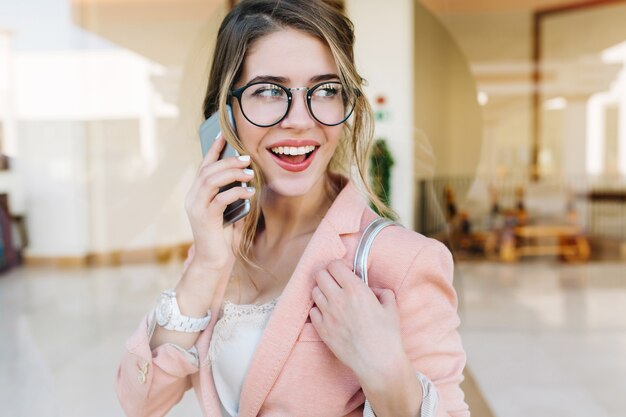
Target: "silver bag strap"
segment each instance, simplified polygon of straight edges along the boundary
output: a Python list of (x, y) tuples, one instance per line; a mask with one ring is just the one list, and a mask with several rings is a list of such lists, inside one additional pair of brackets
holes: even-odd
[[(361, 237), (355, 252), (353, 272), (358, 275), (365, 284), (369, 286), (367, 271), (368, 256), (375, 237), (384, 228), (391, 225), (401, 225), (391, 220), (379, 217), (370, 223), (366, 228)], [(420, 417), (435, 417), (438, 405), (438, 394), (435, 386), (429, 379), (419, 372), (415, 372), (421, 383), (422, 389), (422, 403)], [(366, 399), (363, 412), (363, 417), (376, 417), (368, 400)]]
[(364, 283), (369, 286), (367, 269), (369, 252), (376, 236), (384, 228), (391, 225), (399, 225), (399, 224), (389, 219), (378, 217), (367, 226), (361, 237), (356, 250), (354, 259), (353, 270), (356, 275), (359, 276)]

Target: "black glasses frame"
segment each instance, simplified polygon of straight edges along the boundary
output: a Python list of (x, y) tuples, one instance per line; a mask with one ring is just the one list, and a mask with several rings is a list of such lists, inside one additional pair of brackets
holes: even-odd
[[(331, 83), (342, 84), (337, 81), (327, 81), (319, 83), (309, 88), (307, 87), (297, 87), (289, 88), (275, 82), (259, 81), (248, 84), (237, 89), (234, 89), (229, 92), (229, 96), (235, 97), (239, 104), (240, 109), (243, 115), (249, 122), (258, 127), (271, 127), (276, 125), (283, 121), (288, 115), (293, 99), (293, 95), (292, 90), (306, 90), (306, 101), (309, 114), (319, 123), (326, 126), (336, 126), (342, 124), (350, 117), (354, 110), (357, 98), (361, 95), (359, 90), (355, 90), (354, 94), (354, 98), (351, 109), (344, 118), (340, 122), (332, 124), (325, 123), (318, 119), (312, 110), (312, 106), (311, 102), (312, 96), (312, 92), (321, 86)], [(287, 108), (284, 115), (277, 121), (271, 124), (264, 125), (253, 122), (244, 112), (241, 97), (246, 89), (255, 85), (259, 85), (261, 84), (272, 84), (277, 86), (285, 92), (288, 98), (287, 104)]]

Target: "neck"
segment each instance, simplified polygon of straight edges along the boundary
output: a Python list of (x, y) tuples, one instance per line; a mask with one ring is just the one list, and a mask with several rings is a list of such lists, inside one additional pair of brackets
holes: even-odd
[(278, 248), (289, 242), (301, 237), (308, 236), (314, 232), (332, 203), (332, 199), (328, 195), (325, 188), (325, 178), (321, 178), (309, 192), (305, 195), (293, 197), (279, 195), (268, 188), (264, 193), (261, 204), (265, 225), (264, 230), (260, 237), (260, 243), (267, 248)]

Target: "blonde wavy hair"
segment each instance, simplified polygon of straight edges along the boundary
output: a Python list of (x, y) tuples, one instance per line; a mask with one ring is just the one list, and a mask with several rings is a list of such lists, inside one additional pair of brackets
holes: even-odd
[[(226, 126), (224, 134), (227, 141), (241, 153), (245, 152), (239, 137), (228, 121), (226, 106), (230, 101), (229, 92), (239, 79), (247, 52), (254, 42), (267, 35), (288, 28), (298, 30), (322, 40), (329, 48), (338, 68), (340, 79), (346, 88), (358, 92), (353, 114), (344, 125), (342, 139), (327, 168), (326, 187), (329, 198), (333, 201), (344, 184), (338, 185), (330, 179), (333, 174), (339, 174), (352, 179), (352, 167), (356, 167), (366, 195), (379, 212), (386, 217), (397, 218), (395, 212), (388, 207), (372, 192), (368, 179), (368, 164), (374, 130), (373, 114), (367, 98), (363, 92), (364, 79), (357, 72), (354, 61), (354, 34), (353, 25), (334, 1), (325, 0), (243, 0), (229, 12), (220, 26), (213, 57), (203, 109), (206, 118), (219, 110), (221, 126)], [(262, 172), (253, 160), (252, 167), (256, 174), (252, 184), (258, 192), (251, 198), (251, 211), (244, 219), (241, 239), (236, 255), (238, 259), (251, 266), (260, 268), (249, 256), (257, 232), (263, 224), (260, 202), (265, 183)]]

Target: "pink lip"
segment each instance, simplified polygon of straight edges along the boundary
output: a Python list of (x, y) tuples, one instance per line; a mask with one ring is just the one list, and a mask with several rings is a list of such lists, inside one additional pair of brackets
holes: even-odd
[[(317, 146), (310, 156), (305, 160), (300, 163), (294, 164), (288, 162), (281, 159), (268, 149), (268, 151), (271, 155), (275, 162), (282, 168), (288, 171), (293, 172), (300, 172), (306, 170), (311, 164), (319, 148)], [(272, 147), (281, 146), (296, 146), (294, 145), (275, 145)], [(320, 145), (314, 145), (311, 142), (310, 145), (318, 146)], [(309, 146), (307, 145), (299, 145), (302, 146)], [(279, 142), (284, 144), (286, 142)]]

